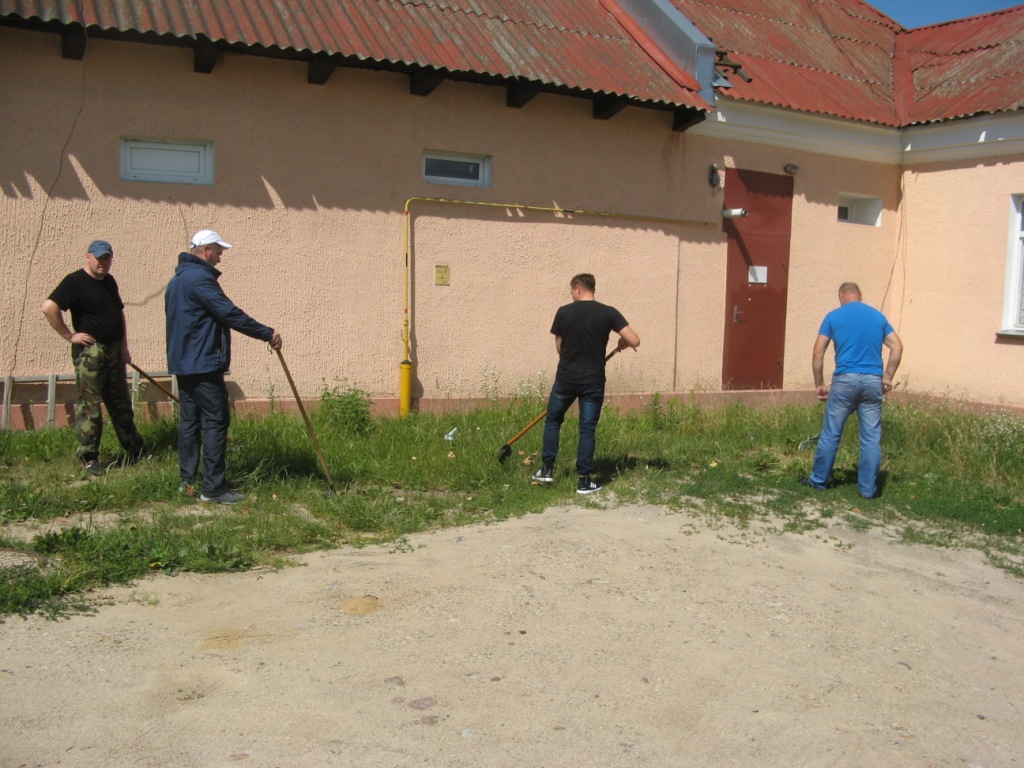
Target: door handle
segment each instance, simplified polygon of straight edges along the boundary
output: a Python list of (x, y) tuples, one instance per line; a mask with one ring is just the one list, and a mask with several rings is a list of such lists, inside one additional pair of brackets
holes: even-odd
[(744, 312), (739, 310), (737, 305), (734, 305), (732, 315), (732, 320), (734, 324), (740, 323), (742, 315), (745, 314)]

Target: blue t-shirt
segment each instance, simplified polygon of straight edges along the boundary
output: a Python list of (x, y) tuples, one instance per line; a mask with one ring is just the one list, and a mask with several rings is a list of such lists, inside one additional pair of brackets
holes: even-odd
[(819, 334), (829, 337), (835, 345), (835, 374), (860, 373), (883, 375), (883, 365), (881, 351), (885, 337), (895, 330), (881, 312), (861, 302), (851, 301), (828, 313), (821, 324)]

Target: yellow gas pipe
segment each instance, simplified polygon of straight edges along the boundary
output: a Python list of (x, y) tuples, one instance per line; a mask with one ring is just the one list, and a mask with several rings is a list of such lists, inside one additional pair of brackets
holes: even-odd
[(405, 220), (404, 235), (404, 289), (405, 295), (403, 329), (403, 359), (400, 365), (399, 400), (399, 414), (403, 419), (412, 411), (413, 366), (411, 359), (410, 330), (411, 306), (410, 302), (411, 286), (410, 251), (411, 243), (411, 219), (410, 206), (414, 201), (501, 208), (525, 211), (545, 212), (559, 214), (628, 219), (638, 221), (679, 224), (692, 224), (712, 226), (719, 222), (670, 218), (632, 214), (529, 205), (458, 200), (428, 197), (411, 197), (405, 202), (404, 211)]

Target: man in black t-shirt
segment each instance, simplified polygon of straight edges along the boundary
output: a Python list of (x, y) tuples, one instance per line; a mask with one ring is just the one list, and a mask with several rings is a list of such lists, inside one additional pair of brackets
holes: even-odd
[(601, 486), (591, 478), (592, 465), (596, 442), (596, 429), (604, 399), (606, 349), (610, 333), (614, 330), (619, 336), (617, 351), (639, 347), (640, 339), (618, 310), (595, 300), (596, 281), (593, 275), (585, 273), (574, 276), (570, 282), (570, 292), (573, 302), (558, 309), (551, 328), (559, 358), (555, 381), (550, 394), (543, 435), (542, 466), (532, 475), (535, 481), (548, 483), (554, 481), (554, 464), (558, 452), (560, 431), (566, 412), (575, 400), (579, 399), (579, 438), (576, 467), (578, 476), (577, 493), (585, 495), (600, 490)]
[[(66, 276), (43, 303), (41, 309), (52, 328), (65, 340), (70, 342), (78, 393), (75, 416), (78, 445), (77, 454), (89, 474), (102, 475), (105, 469), (98, 459), (103, 426), (100, 404), (105, 404), (112, 424), (130, 462), (141, 459), (144, 452), (143, 440), (136, 428), (124, 367), (131, 359), (128, 348), (122, 302), (116, 281), (110, 273), (113, 255), (112, 246), (106, 240), (95, 240), (88, 246), (85, 267)], [(63, 317), (63, 311), (70, 311), (74, 331), (68, 328)]]

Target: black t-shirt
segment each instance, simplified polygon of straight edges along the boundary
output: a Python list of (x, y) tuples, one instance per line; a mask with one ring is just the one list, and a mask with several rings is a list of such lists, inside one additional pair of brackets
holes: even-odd
[(557, 380), (570, 384), (603, 384), (605, 380), (605, 363), (606, 349), (611, 331), (618, 332), (629, 325), (622, 314), (615, 308), (593, 300), (584, 300), (562, 306), (557, 310), (551, 329), (551, 333), (562, 338), (559, 363), (556, 374)]
[(70, 309), (73, 331), (90, 334), (101, 344), (119, 344), (125, 337), (123, 317), (123, 305), (115, 279), (109, 274), (101, 280), (94, 279), (82, 268), (66, 276), (48, 297), (64, 312)]

